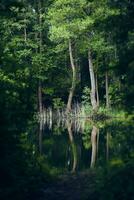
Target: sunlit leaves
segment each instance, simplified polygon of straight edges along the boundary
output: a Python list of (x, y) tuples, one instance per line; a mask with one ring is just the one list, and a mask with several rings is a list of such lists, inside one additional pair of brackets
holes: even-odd
[(48, 13), (48, 17), (50, 20), (50, 32), (51, 38), (53, 41), (62, 39), (66, 40), (70, 38), (77, 38), (78, 35), (82, 33), (81, 32), (89, 27), (95, 21), (89, 17), (87, 17), (84, 11), (87, 5), (86, 6), (86, 1), (82, 0), (84, 1), (78, 0), (80, 1), (73, 1), (69, 0), (71, 1), (55, 1), (51, 8), (50, 8)]

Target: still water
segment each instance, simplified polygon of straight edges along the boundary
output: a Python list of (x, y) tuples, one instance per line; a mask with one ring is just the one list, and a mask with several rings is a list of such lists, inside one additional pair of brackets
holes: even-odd
[(40, 125), (40, 130), (38, 136), (38, 147), (40, 154), (44, 156), (47, 162), (52, 169), (57, 171), (61, 173), (76, 172), (81, 172), (89, 170), (91, 168), (99, 168), (103, 167), (108, 164), (113, 165), (119, 165), (124, 163), (134, 157), (134, 126), (132, 121), (123, 121), (118, 119), (114, 120), (110, 120), (96, 123), (88, 119), (75, 119), (77, 118), (69, 120), (65, 119), (50, 121), (52, 122), (47, 123), (42, 122)]

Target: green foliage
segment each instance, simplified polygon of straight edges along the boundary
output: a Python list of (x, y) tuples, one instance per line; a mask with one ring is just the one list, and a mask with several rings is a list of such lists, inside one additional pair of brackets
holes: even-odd
[(91, 124), (87, 122), (86, 124), (85, 122), (85, 126), (83, 132), (82, 138), (85, 149), (90, 149), (91, 147), (91, 138), (92, 124)]
[(77, 38), (77, 35), (84, 31), (90, 24), (93, 24), (93, 20), (88, 16), (87, 18), (85, 11), (84, 13), (84, 9), (87, 7), (87, 3), (85, 0), (73, 1), (65, 1), (57, 0), (59, 1), (55, 1), (49, 10), (48, 15), (50, 20), (51, 26), (50, 32), (51, 38), (51, 39), (55, 41), (55, 40), (59, 41), (61, 40), (65, 40), (65, 41), (71, 38)]
[(83, 115), (83, 114), (87, 116), (88, 115), (91, 113), (92, 109), (91, 105), (90, 104), (90, 88), (86, 86), (85, 88), (84, 86), (82, 97), (82, 102), (81, 115)]
[(83, 106), (84, 105), (89, 104), (90, 100), (90, 88), (86, 86), (86, 88), (85, 86), (83, 90), (82, 101)]
[(133, 177), (134, 179), (133, 169), (134, 165), (133, 160), (129, 162), (127, 162), (127, 164), (123, 166), (121, 165), (115, 167), (111, 167), (108, 171), (105, 170), (103, 175), (102, 178), (103, 178), (101, 182), (100, 183), (99, 195), (101, 200), (109, 199), (112, 200), (116, 198), (125, 200), (126, 199), (133, 199), (134, 195), (133, 188)]
[(59, 109), (64, 108), (65, 105), (61, 98), (55, 98), (54, 97), (53, 102), (54, 109)]
[[(0, 100), (0, 121), (2, 125), (1, 130), (1, 143), (2, 149), (1, 168), (3, 172), (3, 181), (2, 190), (3, 199), (30, 199), (28, 195), (46, 183), (51, 179), (51, 175), (58, 173), (56, 167), (51, 168), (45, 156), (39, 156), (34, 139), (36, 132), (31, 132), (31, 138), (27, 126), (27, 119), (31, 118), (37, 111), (37, 91), (39, 80), (42, 85), (42, 100), (44, 108), (52, 104), (55, 109), (60, 109), (64, 107), (67, 100), (68, 90), (70, 86), (71, 74), (68, 51), (68, 40), (71, 39), (73, 46), (74, 60), (78, 70), (77, 75), (77, 94), (75, 94), (75, 99), (80, 101), (82, 95), (82, 116), (88, 115), (92, 115), (92, 110), (90, 104), (90, 89), (84, 86), (89, 85), (89, 73), (87, 57), (87, 52), (90, 47), (94, 70), (98, 77), (98, 86), (100, 102), (100, 107), (98, 111), (99, 116), (109, 115), (118, 118), (121, 126), (126, 130), (126, 134), (121, 135), (118, 131), (117, 138), (117, 143), (112, 137), (111, 142), (111, 148), (116, 147), (115, 157), (111, 162), (111, 171), (108, 172), (101, 184), (102, 188), (101, 199), (127, 199), (132, 197), (133, 193), (132, 187), (133, 183), (133, 163), (128, 163), (125, 167), (123, 159), (117, 159), (116, 152), (120, 152), (119, 143), (125, 147), (124, 158), (129, 146), (126, 137), (132, 138), (132, 134), (128, 135), (130, 130), (121, 123), (122, 118), (128, 121), (134, 118), (133, 108), (134, 86), (133, 82), (134, 78), (134, 25), (133, 21), (134, 11), (134, 3), (130, 0), (117, 1), (97, 0), (92, 1), (82, 0), (53, 0), (41, 1), (41, 16), (39, 13), (39, 1), (16, 0), (3, 1), (0, 2), (0, 33), (1, 37), (0, 44), (0, 89), (1, 93)], [(64, 161), (65, 142), (61, 143), (57, 141), (46, 140), (43, 145), (50, 156), (57, 151), (57, 142), (60, 154), (57, 161), (60, 166), (59, 157)], [(109, 89), (109, 96), (111, 104), (111, 109), (107, 110), (105, 107), (105, 72), (108, 71)], [(90, 135), (92, 127), (86, 124), (83, 139), (84, 144), (87, 149), (91, 148)], [(60, 138), (61, 132), (65, 129), (59, 129), (55, 125), (55, 132)], [(129, 117), (124, 109), (131, 113), (131, 117)], [(103, 129), (104, 125), (98, 123), (98, 126)], [(74, 153), (76, 154), (76, 149), (73, 144)], [(41, 18), (42, 24), (38, 23)], [(35, 125), (34, 130), (38, 130)], [(62, 146), (63, 152), (60, 151)], [(84, 88), (83, 93), (81, 88)]]

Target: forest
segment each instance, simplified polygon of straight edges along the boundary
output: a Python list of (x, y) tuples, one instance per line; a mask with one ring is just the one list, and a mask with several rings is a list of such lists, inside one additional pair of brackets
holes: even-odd
[(0, 171), (1, 175), (0, 192), (0, 199), (29, 200), (63, 200), (97, 200), (134, 199), (134, 146), (134, 76), (134, 0), (128, 0), (9, 0), (0, 0), (0, 98), (0, 114), (1, 134), (0, 141), (1, 151)]

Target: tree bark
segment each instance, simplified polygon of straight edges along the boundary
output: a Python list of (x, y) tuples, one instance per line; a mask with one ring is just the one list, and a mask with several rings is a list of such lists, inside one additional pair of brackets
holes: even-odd
[(109, 95), (109, 91), (108, 78), (108, 71), (106, 71), (105, 74), (105, 82), (106, 96), (106, 108), (109, 109), (110, 107)]
[(38, 87), (38, 98), (39, 108), (39, 112), (41, 115), (43, 110), (42, 99), (42, 89), (41, 82), (39, 80)]
[[(41, 55), (42, 53), (42, 29), (41, 31), (42, 23), (42, 18), (41, 13), (42, 15), (41, 8), (41, 1), (39, 0), (38, 2), (38, 6), (39, 20), (39, 24), (40, 28), (39, 35), (40, 40), (39, 51)], [(42, 99), (42, 84), (40, 79), (38, 82), (38, 95), (39, 109), (39, 113), (41, 114), (43, 110)], [(40, 68), (39, 70), (39, 75), (40, 73)]]
[(96, 84), (96, 97), (97, 103), (97, 107), (99, 107), (99, 96), (98, 85), (98, 81), (97, 72), (96, 74), (96, 82), (95, 80)]
[(71, 112), (72, 99), (73, 99), (75, 89), (76, 85), (76, 67), (75, 67), (73, 55), (72, 48), (71, 40), (69, 40), (69, 51), (70, 61), (72, 72), (72, 86), (71, 86), (68, 98), (67, 106), (66, 111), (67, 115), (70, 111)]
[(95, 78), (93, 66), (91, 55), (90, 49), (88, 52), (88, 56), (89, 68), (90, 77), (91, 85), (91, 94), (90, 92), (91, 99), (91, 103), (93, 110), (93, 111), (97, 111), (97, 106), (96, 93)]
[(40, 46), (40, 55), (42, 52), (42, 15), (41, 4), (41, 0), (38, 1), (38, 5), (39, 19), (39, 24), (40, 28), (39, 32), (40, 42), (39, 40)]
[[(26, 11), (23, 11), (24, 19), (24, 40), (26, 44), (27, 38), (27, 30), (26, 17)], [(25, 1), (23, 0), (24, 5), (25, 3)]]

